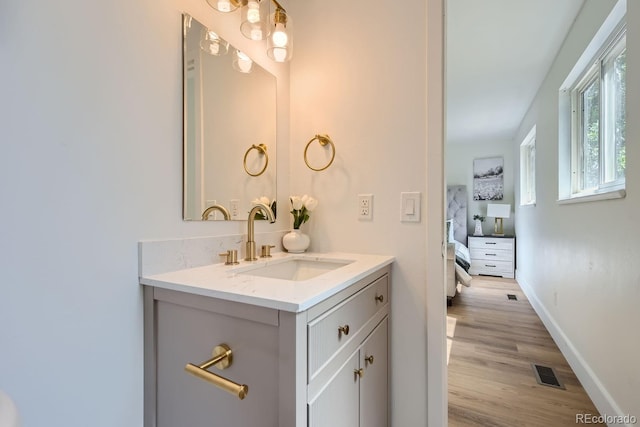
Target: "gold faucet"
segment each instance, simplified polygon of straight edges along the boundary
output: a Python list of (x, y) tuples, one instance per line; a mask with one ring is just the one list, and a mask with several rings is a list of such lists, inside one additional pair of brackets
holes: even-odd
[(206, 209), (205, 210), (202, 214), (202, 220), (208, 220), (208, 216), (212, 211), (217, 210), (221, 212), (224, 218), (224, 220), (230, 220), (231, 217), (229, 211), (223, 206), (218, 204), (214, 204)]
[(267, 204), (258, 203), (250, 210), (248, 218), (248, 236), (246, 246), (246, 254), (245, 261), (253, 261), (258, 259), (256, 256), (256, 247), (254, 239), (254, 224), (255, 216), (258, 211), (262, 210), (265, 215), (271, 224), (275, 222), (275, 218), (273, 212)]

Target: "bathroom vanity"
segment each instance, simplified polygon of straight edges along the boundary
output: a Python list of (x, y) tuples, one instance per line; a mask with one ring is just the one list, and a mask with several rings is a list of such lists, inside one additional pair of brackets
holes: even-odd
[[(277, 426), (281, 427), (388, 426), (388, 359), (391, 256), (340, 254), (312, 254), (296, 255), (277, 253), (272, 258), (231, 266), (217, 264), (140, 277), (140, 283), (144, 285), (145, 323), (145, 427), (206, 426)], [(218, 364), (208, 363), (217, 354)]]

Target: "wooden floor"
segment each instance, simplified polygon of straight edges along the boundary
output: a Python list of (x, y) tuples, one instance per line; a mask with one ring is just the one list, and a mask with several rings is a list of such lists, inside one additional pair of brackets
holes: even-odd
[[(523, 293), (515, 280), (480, 276), (474, 276), (471, 287), (462, 287), (461, 293), (454, 298), (452, 307), (448, 307), (448, 319), (447, 333), (450, 349), (448, 372), (449, 426), (503, 426), (507, 427), (522, 426), (576, 426), (576, 414), (590, 414), (597, 416), (598, 412)], [(560, 381), (564, 383), (566, 390), (538, 385), (530, 363), (540, 364), (554, 368)], [(507, 294), (517, 295), (517, 301), (509, 300)]]

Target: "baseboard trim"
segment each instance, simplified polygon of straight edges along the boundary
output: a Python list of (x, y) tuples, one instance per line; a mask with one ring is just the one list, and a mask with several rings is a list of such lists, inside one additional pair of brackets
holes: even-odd
[[(532, 287), (530, 287), (524, 278), (516, 270), (516, 279), (534, 310), (540, 318), (581, 383), (601, 415), (620, 417), (625, 415), (607, 390), (577, 349), (559, 326), (543, 304), (539, 300)], [(632, 427), (632, 425), (626, 424), (627, 427)]]

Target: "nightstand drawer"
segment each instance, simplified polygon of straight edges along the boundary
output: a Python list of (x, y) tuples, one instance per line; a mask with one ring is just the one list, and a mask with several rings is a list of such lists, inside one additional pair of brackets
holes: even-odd
[(475, 275), (491, 275), (507, 277), (513, 277), (513, 263), (509, 261), (476, 260), (472, 260), (471, 266), (469, 272), (470, 274)]
[(487, 248), (513, 251), (513, 239), (507, 238), (501, 238), (481, 237), (479, 238), (470, 236), (468, 239), (469, 241), (469, 250), (478, 249), (489, 249)]
[(471, 248), (470, 251), (470, 255), (472, 259), (483, 260), (488, 260), (505, 261), (512, 262), (513, 252), (510, 250), (503, 250), (492, 248)]

